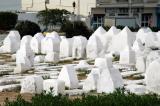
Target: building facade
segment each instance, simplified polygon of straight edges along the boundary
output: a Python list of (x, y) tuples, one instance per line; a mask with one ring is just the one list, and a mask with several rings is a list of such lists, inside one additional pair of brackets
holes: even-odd
[(97, 3), (96, 8), (92, 8), (92, 13), (91, 11), (92, 17), (92, 27), (95, 28), (102, 25), (107, 26), (113, 26), (111, 25), (119, 26), (120, 24), (120, 26), (139, 27), (148, 27), (146, 26), (155, 27), (160, 27), (160, 13), (159, 0), (97, 0)]
[[(46, 5), (48, 9), (54, 9), (56, 8), (61, 9), (65, 9), (71, 12), (71, 13), (73, 12), (78, 15), (84, 16), (88, 16), (91, 12), (91, 8), (94, 7), (96, 7), (96, 0), (22, 0), (22, 10), (25, 11), (38, 11), (45, 10), (45, 1), (47, 1), (47, 5)], [(76, 4), (75, 9), (73, 7), (73, 2), (77, 3)]]

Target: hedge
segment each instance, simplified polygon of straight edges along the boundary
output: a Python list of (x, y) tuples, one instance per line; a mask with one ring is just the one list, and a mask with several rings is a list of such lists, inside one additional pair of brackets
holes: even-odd
[(16, 23), (17, 23), (18, 15), (14, 13), (8, 12), (0, 12), (0, 30), (9, 30), (15, 27)]
[(56, 96), (52, 96), (52, 94), (50, 93), (48, 94), (44, 93), (35, 95), (32, 99), (31, 102), (26, 101), (20, 96), (18, 97), (16, 101), (9, 102), (8, 98), (5, 103), (5, 106), (160, 106), (160, 98), (159, 96), (155, 94), (137, 95), (133, 94), (129, 92), (127, 92), (123, 90), (118, 90), (113, 93), (109, 94), (100, 94), (94, 95), (96, 94), (88, 95), (84, 95), (84, 94), (80, 97), (69, 98), (68, 96), (60, 96), (62, 95)]
[(18, 30), (21, 36), (22, 37), (26, 35), (29, 35), (33, 36), (37, 33), (42, 31), (41, 30), (38, 24), (37, 24), (33, 22), (29, 21), (25, 20), (27, 21), (22, 21), (18, 23), (17, 24), (15, 27), (16, 30)]
[(68, 21), (66, 22), (61, 26), (61, 30), (59, 31), (64, 32), (66, 33), (66, 37), (68, 38), (72, 38), (70, 37), (81, 35), (87, 37), (85, 38), (89, 38), (93, 32), (93, 31), (89, 29), (85, 23), (81, 21), (76, 21), (72, 22)]

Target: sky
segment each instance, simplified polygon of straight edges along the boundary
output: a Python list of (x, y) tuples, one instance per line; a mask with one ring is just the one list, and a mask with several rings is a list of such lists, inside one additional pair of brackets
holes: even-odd
[(0, 0), (0, 11), (9, 10), (7, 11), (14, 10), (20, 10), (21, 8), (21, 0)]

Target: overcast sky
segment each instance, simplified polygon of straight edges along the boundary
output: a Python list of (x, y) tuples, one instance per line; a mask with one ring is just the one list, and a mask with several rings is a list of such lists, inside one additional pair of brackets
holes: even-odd
[(20, 10), (21, 8), (21, 0), (0, 0), (0, 11), (7, 10)]

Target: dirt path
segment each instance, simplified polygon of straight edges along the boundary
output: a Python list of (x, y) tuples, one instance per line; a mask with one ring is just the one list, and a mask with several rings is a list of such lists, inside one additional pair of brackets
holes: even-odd
[[(0, 95), (0, 106), (4, 106), (4, 102), (6, 99), (7, 98), (11, 101), (16, 100), (17, 96), (21, 93), (13, 92), (1, 92)], [(30, 101), (33, 95), (29, 94), (22, 94), (22, 96), (25, 100)]]

